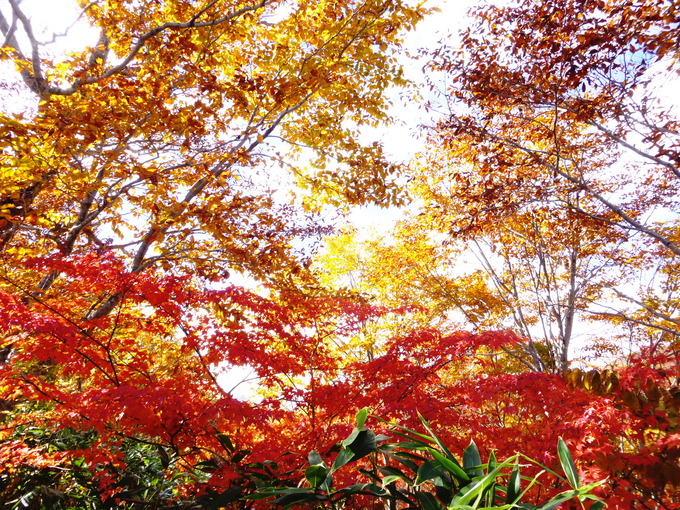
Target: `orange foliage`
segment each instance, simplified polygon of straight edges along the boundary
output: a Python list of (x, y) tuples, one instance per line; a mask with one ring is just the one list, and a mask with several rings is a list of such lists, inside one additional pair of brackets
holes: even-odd
[[(644, 220), (658, 205), (676, 213), (677, 128), (663, 111), (636, 109), (652, 59), (674, 58), (678, 48), (663, 39), (673, 33), (676, 5), (641, 1), (625, 6), (596, 1), (523, 2), (515, 6), (479, 8), (476, 25), (462, 39), (473, 59), (461, 59), (447, 47), (434, 51), (432, 66), (456, 77), (450, 97), (466, 109), (443, 120), (432, 133), (428, 167), (414, 172), (411, 191), (424, 200), (424, 214), (403, 224), (391, 247), (369, 242), (371, 264), (344, 267), (364, 278), (355, 290), (333, 290), (334, 274), (314, 274), (310, 248), (328, 229), (317, 212), (342, 204), (402, 205), (405, 196), (379, 143), (364, 143), (357, 129), (388, 121), (388, 89), (406, 85), (396, 58), (403, 36), (427, 11), (403, 1), (267, 0), (252, 3), (228, 0), (106, 1), (84, 5), (83, 17), (102, 34), (91, 47), (57, 58), (46, 54), (19, 0), (0, 10), (5, 45), (0, 56), (16, 73), (4, 83), (26, 99), (24, 113), (0, 115), (0, 297), (0, 502), (15, 504), (23, 484), (89, 477), (91, 494), (114, 505), (159, 505), (182, 499), (240, 497), (275, 460), (281, 472), (302, 473), (311, 449), (333, 459), (357, 409), (371, 407), (375, 413), (415, 429), (419, 410), (454, 448), (464, 449), (472, 436), (485, 454), (496, 449), (505, 457), (519, 450), (552, 467), (557, 436), (565, 437), (586, 481), (611, 477), (602, 494), (615, 506), (672, 507), (678, 504), (677, 325), (677, 224)], [(648, 345), (618, 369), (617, 385), (565, 373), (574, 310), (601, 297), (607, 287), (634, 308), (599, 313), (612, 323), (623, 323)], [(507, 266), (494, 273), (493, 263), (465, 275), (429, 270), (451, 252), (439, 247), (441, 237), (488, 242)], [(655, 266), (663, 282), (636, 295), (623, 295), (611, 277), (587, 269), (607, 257), (611, 266), (638, 274)], [(257, 383), (251, 399), (241, 401), (224, 388), (220, 378), (239, 365), (251, 368)], [(169, 490), (141, 502), (137, 482), (154, 461), (153, 483)], [(527, 341), (539, 321), (557, 321), (560, 335)], [(637, 161), (617, 168), (624, 147), (651, 164), (642, 174)], [(513, 271), (517, 262), (544, 264), (536, 273)], [(453, 309), (464, 317), (453, 328), (446, 314)]]

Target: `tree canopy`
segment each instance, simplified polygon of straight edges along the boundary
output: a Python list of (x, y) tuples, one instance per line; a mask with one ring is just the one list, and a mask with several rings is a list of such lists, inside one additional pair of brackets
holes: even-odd
[[(679, 110), (660, 85), (678, 80), (677, 1), (530, 0), (473, 7), (461, 33), (420, 50), (428, 94), (404, 77), (404, 36), (438, 10), (403, 0), (98, 0), (64, 5), (78, 19), (70, 26), (43, 26), (31, 1), (10, 0), (0, 7), (2, 103), (0, 149), (0, 502), (9, 508), (250, 508), (280, 505), (441, 508), (465, 502), (476, 505), (554, 508), (548, 500), (578, 505), (666, 509), (680, 507), (678, 261)], [(390, 157), (374, 133), (388, 132), (403, 99), (433, 112), (423, 151), (404, 164)], [(399, 209), (403, 218), (385, 238), (371, 238), (342, 222), (343, 212), (366, 206)], [(248, 394), (236, 393), (240, 367), (252, 373)], [(521, 455), (528, 456), (526, 491), (518, 485)], [(365, 428), (369, 408), (380, 420)], [(407, 442), (379, 446), (396, 434)], [(464, 452), (461, 465), (449, 449)], [(360, 468), (339, 470), (352, 460)]]

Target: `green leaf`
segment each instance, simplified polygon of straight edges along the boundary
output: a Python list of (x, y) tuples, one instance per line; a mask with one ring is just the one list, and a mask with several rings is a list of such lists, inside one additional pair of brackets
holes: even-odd
[(395, 457), (406, 459), (410, 459), (416, 461), (425, 462), (423, 461), (429, 460), (425, 456), (416, 454), (410, 452), (402, 451), (397, 451), (390, 454), (390, 456)]
[(405, 432), (394, 431), (396, 432), (394, 433), (409, 440), (415, 442), (420, 442), (420, 444), (426, 445), (429, 443), (434, 443), (435, 439), (432, 437), (407, 428), (397, 424), (392, 425), (396, 427)]
[(442, 465), (439, 461), (435, 460), (430, 460), (420, 465), (417, 471), (415, 482), (414, 481), (415, 485), (420, 485), (425, 482), (433, 479), (442, 477), (446, 471), (444, 469)]
[(464, 450), (463, 459), (463, 467), (466, 472), (472, 477), (480, 476), (484, 474), (481, 468), (482, 462), (481, 457), (474, 441), (471, 441), (469, 446)]
[[(168, 468), (170, 464), (170, 458), (164, 447), (160, 445), (156, 445), (163, 469), (168, 469)], [(79, 468), (82, 464), (78, 465), (74, 460), (74, 465), (78, 466)]]
[(364, 426), (366, 420), (369, 414), (370, 409), (367, 407), (365, 407), (358, 412), (356, 416), (356, 428), (360, 430), (362, 430)]
[[(489, 491), (487, 495), (485, 504), (488, 506), (492, 506), (494, 504), (496, 496), (496, 488), (498, 484), (494, 482)], [(497, 460), (494, 452), (493, 451), (490, 453), (489, 460), (487, 466), (487, 473), (490, 473), (497, 469)]]
[(382, 482), (381, 478), (374, 473), (368, 470), (360, 468), (357, 468), (359, 472), (360, 472), (364, 475), (372, 480), (377, 483), (381, 483)]
[(311, 501), (321, 499), (327, 499), (326, 495), (318, 495), (312, 488), (288, 487), (267, 487), (259, 489), (257, 493), (245, 496), (241, 499), (248, 500), (259, 500), (271, 497), (277, 497), (271, 504), (288, 505), (294, 504), (297, 501)]
[(348, 448), (354, 452), (354, 456), (351, 460), (357, 460), (375, 451), (378, 447), (375, 435), (372, 430), (362, 430), (356, 438), (351, 444), (347, 445)]
[(394, 452), (387, 455), (391, 458), (402, 464), (411, 470), (416, 473), (419, 468), (418, 462), (419, 464), (428, 460), (424, 457), (415, 455), (408, 452), (403, 452)]
[(329, 469), (329, 474), (321, 486), (321, 489), (327, 492), (327, 493), (331, 493), (331, 491), (333, 487), (333, 477)]
[(244, 458), (251, 453), (251, 450), (239, 450), (231, 459), (232, 462), (235, 463), (239, 462)]
[[(371, 430), (363, 430), (351, 435), (347, 440), (343, 441), (343, 448), (338, 455), (332, 467), (333, 472), (349, 462), (356, 461), (373, 452), (377, 449), (376, 436)], [(351, 438), (353, 438), (351, 442), (347, 442)]]
[[(395, 467), (389, 466), (378, 467), (379, 472), (383, 475), (393, 477), (395, 476), (405, 482), (409, 485), (413, 485), (413, 480), (405, 474), (399, 469)], [(391, 482), (385, 482), (383, 479), (383, 484), (385, 485)]]
[(277, 496), (277, 495), (278, 494), (274, 493), (269, 494), (265, 492), (256, 492), (242, 497), (241, 499), (245, 500), (254, 501), (262, 500), (270, 498)]
[(355, 427), (350, 434), (346, 439), (342, 441), (341, 445), (344, 447), (347, 446), (353, 442), (358, 436), (361, 432), (362, 431)]
[(279, 505), (284, 509), (296, 506), (302, 503), (314, 502), (328, 500), (327, 496), (307, 491), (306, 493), (292, 493), (286, 494), (274, 500), (273, 504)]
[(323, 460), (321, 456), (316, 451), (312, 450), (313, 451), (310, 451), (308, 455), (308, 459), (310, 466), (319, 465), (325, 465)]
[(606, 480), (603, 480), (579, 487), (580, 488), (563, 492), (557, 495), (547, 502), (536, 508), (538, 510), (557, 510), (561, 504), (569, 500), (577, 497), (579, 500), (590, 499), (596, 500), (594, 508), (602, 508), (597, 504), (602, 502), (600, 499), (590, 493), (594, 488), (603, 484)]
[(562, 437), (559, 437), (558, 442), (558, 455), (563, 469), (572, 488), (576, 489), (580, 488), (580, 479), (569, 450)]
[(428, 450), (436, 460), (440, 462), (445, 469), (461, 484), (461, 482), (469, 482), (470, 478), (468, 475), (456, 461), (453, 461), (443, 455), (438, 451), (431, 448)]
[(449, 450), (434, 433), (429, 426), (429, 422), (418, 412), (418, 416), (420, 420), (427, 432), (431, 434), (433, 440), (437, 445), (440, 449), (443, 454), (450, 460), (455, 463), (460, 467), (460, 465), (453, 455)]
[(221, 445), (228, 453), (233, 454), (235, 450), (235, 445), (234, 447), (233, 443), (228, 435), (222, 433), (218, 433), (216, 437)]
[(470, 502), (476, 498), (478, 503), (481, 499), (483, 493), (486, 488), (483, 483), (473, 481), (472, 483), (460, 489), (449, 503), (449, 508), (458, 508), (467, 507)]
[(561, 504), (579, 495), (579, 490), (569, 490), (571, 491), (566, 491), (557, 495), (547, 502), (537, 507), (537, 510), (554, 510), (558, 509)]
[(513, 458), (510, 458), (494, 468), (486, 474), (473, 478), (470, 483), (461, 489), (452, 500), (450, 505), (465, 505), (472, 504), (475, 509), (490, 492), (494, 490), (496, 485), (496, 478), (501, 475), (503, 470), (513, 462)]
[(200, 470), (204, 472), (210, 473), (218, 469), (219, 466), (217, 464), (214, 460), (208, 460), (197, 463), (194, 467)]
[(402, 477), (397, 475), (390, 475), (383, 478), (382, 481), (383, 486), (386, 486), (396, 481), (402, 480)]
[(200, 507), (206, 510), (219, 510), (239, 501), (242, 496), (242, 488), (237, 486), (227, 489), (221, 493), (209, 492), (199, 499), (200, 503)]
[(521, 480), (519, 466), (519, 462), (518, 460), (510, 475), (506, 495), (506, 503), (515, 503), (521, 492)]
[[(397, 443), (396, 442), (395, 447), (407, 449), (412, 450), (428, 450), (432, 446), (423, 442), (409, 441)], [(396, 434), (404, 437), (408, 437), (398, 433)]]
[[(428, 436), (411, 431), (414, 434), (407, 434), (395, 430), (394, 433), (400, 437), (402, 437), (417, 447), (429, 447), (433, 442), (434, 444), (434, 439)], [(422, 440), (418, 438), (422, 438)]]
[(326, 481), (329, 473), (329, 469), (322, 465), (310, 465), (305, 471), (305, 476), (311, 487), (318, 488)]
[(354, 453), (349, 449), (345, 448), (340, 451), (331, 467), (332, 471), (335, 471), (352, 460)]
[(421, 505), (424, 510), (442, 510), (445, 508), (444, 505), (431, 494), (427, 492), (420, 492), (420, 491), (416, 493), (416, 496)]
[(381, 487), (375, 484), (369, 483), (365, 484), (355, 484), (338, 490), (338, 493), (341, 493), (345, 495), (345, 497), (355, 494), (365, 494), (382, 498), (390, 496), (388, 492)]
[(492, 451), (490, 454), (487, 468), (487, 472), (495, 469), (497, 465), (497, 460), (494, 452)]

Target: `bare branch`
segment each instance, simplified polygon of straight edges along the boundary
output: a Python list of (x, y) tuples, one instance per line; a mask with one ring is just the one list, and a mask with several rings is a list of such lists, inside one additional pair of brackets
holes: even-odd
[(615, 134), (615, 133), (594, 120), (591, 119), (584, 122), (589, 125), (596, 128), (612, 140), (631, 151), (640, 156), (666, 168), (672, 172), (676, 177), (680, 178), (680, 171), (676, 166), (671, 163), (648, 153), (634, 146)]
[(15, 37), (15, 34), (17, 26), (17, 17), (15, 13), (12, 17), (12, 21), (11, 26), (7, 21), (2, 12), (0, 10), (0, 31), (5, 35), (5, 39), (2, 44), (2, 47), (8, 46), (15, 49), (17, 51), (19, 51), (18, 43)]
[(496, 135), (486, 131), (483, 134), (497, 141), (504, 143), (521, 151), (532, 157), (537, 163), (547, 168), (566, 179), (585, 191), (614, 213), (635, 230), (647, 235), (656, 240), (675, 254), (680, 256), (680, 247), (663, 235), (649, 228), (639, 221), (627, 214), (623, 209), (607, 199), (601, 194), (596, 191), (583, 177), (577, 177), (570, 174), (570, 173), (546, 160), (538, 151), (531, 149), (514, 140)]
[[(11, 6), (13, 11), (13, 18), (18, 19), (21, 23), (31, 46), (31, 59), (32, 73), (26, 68), (22, 68), (20, 72), (23, 80), (31, 90), (42, 98), (46, 92), (46, 86), (41, 67), (39, 49), (37, 41), (33, 33), (32, 26), (28, 18), (19, 7), (19, 2), (16, 0), (9, 0)], [(0, 14), (0, 18), (2, 27), (7, 39), (7, 43), (16, 51), (21, 60), (28, 61), (28, 60), (21, 50), (13, 31), (8, 26), (5, 31), (6, 19)], [(13, 25), (15, 24), (15, 20), (13, 20)]]

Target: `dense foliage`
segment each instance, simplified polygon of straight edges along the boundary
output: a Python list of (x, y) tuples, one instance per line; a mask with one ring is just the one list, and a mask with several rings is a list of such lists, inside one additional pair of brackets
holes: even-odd
[[(77, 21), (63, 34), (29, 1), (10, 0), (0, 6), (2, 102), (0, 149), (0, 505), (9, 508), (257, 508), (277, 505), (368, 508), (554, 508), (559, 505), (653, 509), (680, 508), (678, 233), (679, 129), (677, 106), (660, 85), (678, 78), (677, 1), (528, 0), (474, 8), (459, 40), (443, 41), (423, 51), (432, 92), (428, 109), (447, 112), (434, 117), (424, 150), (404, 168), (392, 161), (366, 128), (386, 129), (396, 91), (417, 100), (401, 68), (403, 36), (431, 11), (400, 0), (99, 0), (62, 5)], [(403, 219), (384, 240), (338, 224), (339, 213), (364, 205), (402, 207)], [(384, 420), (378, 435), (365, 427), (367, 408)]]

